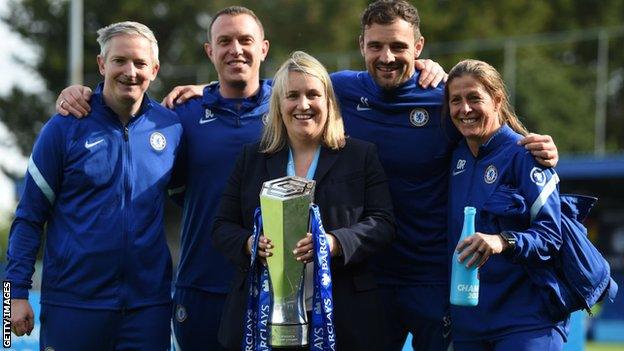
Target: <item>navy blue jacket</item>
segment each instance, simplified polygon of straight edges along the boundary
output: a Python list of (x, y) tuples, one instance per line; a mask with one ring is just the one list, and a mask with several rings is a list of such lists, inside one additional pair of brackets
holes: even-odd
[(186, 183), (185, 191), (177, 195), (183, 203), (183, 219), (181, 233), (181, 248), (176, 287), (191, 288), (217, 293), (225, 293), (229, 291), (234, 271), (233, 265), (219, 252), (214, 248), (211, 237), (213, 223), (221, 196), (228, 178), (234, 167), (236, 159), (244, 144), (258, 141), (263, 127), (263, 117), (267, 114), (271, 88), (267, 81), (261, 81), (259, 93), (247, 99), (226, 99), (220, 96), (218, 84), (211, 84), (204, 89), (203, 97), (195, 98), (175, 108), (184, 128), (184, 135), (187, 153), (184, 161), (180, 162)]
[(379, 158), (387, 176), (397, 224), (397, 237), (389, 248), (376, 256), (375, 264), (380, 282), (386, 284), (412, 285), (417, 284), (448, 284), (447, 239), (446, 222), (447, 212), (448, 166), (452, 152), (460, 137), (453, 125), (446, 119), (442, 119), (442, 109), (444, 94), (444, 86), (433, 89), (422, 89), (418, 84), (419, 72), (415, 73), (409, 80), (391, 91), (385, 91), (377, 85), (368, 72), (342, 71), (330, 75), (339, 101), (347, 135), (374, 143), (378, 147)]
[[(382, 302), (378, 300), (370, 259), (373, 254), (391, 241), (394, 233), (392, 209), (385, 176), (378, 160), (374, 145), (349, 137), (344, 148), (337, 150), (322, 147), (314, 177), (316, 183), (314, 201), (319, 205), (324, 229), (339, 239), (344, 255), (331, 259), (331, 265), (337, 346), (337, 350), (382, 350), (378, 333), (383, 321)], [(219, 334), (219, 341), (230, 349), (240, 348), (243, 338), (243, 318), (245, 313), (249, 281), (245, 285), (250, 259), (245, 250), (247, 239), (252, 234), (254, 210), (259, 206), (259, 195), (263, 182), (285, 176), (288, 159), (288, 147), (273, 154), (260, 153), (258, 143), (243, 147), (232, 174), (227, 183), (215, 222), (213, 237), (215, 244), (238, 268), (233, 287), (225, 303)]]
[(101, 93), (97, 89), (91, 101), (91, 112), (87, 118), (79, 119), (55, 115), (44, 126), (33, 149), (25, 179), (25, 186), (10, 233), (6, 276), (12, 283), (12, 298), (27, 298), (36, 257), (44, 229), (46, 234), (41, 295), (41, 303), (66, 306), (99, 309), (124, 309), (170, 302), (171, 276), (171, 261), (163, 226), (163, 213), (167, 187), (170, 180), (176, 155), (180, 147), (182, 127), (176, 115), (145, 95), (140, 112), (124, 127), (114, 112), (104, 104)]
[[(561, 209), (558, 188), (559, 178), (553, 169), (540, 166), (525, 148), (516, 144), (522, 137), (504, 125), (488, 142), (480, 147), (477, 158), (473, 156), (463, 139), (453, 155), (450, 176), (449, 221), (449, 257), (451, 257), (460, 237), (463, 221), (463, 210), (466, 205), (477, 208), (476, 231), (487, 234), (498, 234), (502, 231), (508, 231), (517, 241), (516, 247), (499, 255), (494, 255), (479, 269), (480, 279), (479, 304), (475, 307), (450, 306), (454, 340), (490, 340), (510, 333), (551, 327), (555, 327), (563, 334), (563, 321), (552, 318), (545, 300), (539, 299), (539, 289), (532, 281), (527, 273), (531, 266), (550, 264), (557, 258), (562, 241), (561, 230)], [(515, 192), (525, 199), (528, 207), (521, 216), (515, 209), (507, 215), (491, 216), (486, 210), (493, 207), (493, 203), (501, 198), (498, 192)], [(518, 204), (510, 202), (507, 207), (512, 208)]]

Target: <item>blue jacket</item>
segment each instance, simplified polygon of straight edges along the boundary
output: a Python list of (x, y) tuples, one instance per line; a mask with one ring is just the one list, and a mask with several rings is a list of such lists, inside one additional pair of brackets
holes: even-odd
[[(542, 288), (541, 293), (542, 297), (548, 301), (548, 305), (551, 315), (555, 318), (567, 318), (570, 313), (584, 308), (591, 314), (590, 308), (607, 296), (612, 302), (618, 290), (618, 285), (610, 276), (610, 267), (608, 263), (587, 237), (587, 229), (581, 224), (598, 198), (586, 196), (561, 194), (561, 218), (563, 242), (557, 260), (543, 265), (527, 267), (527, 272), (535, 284)], [(503, 202), (510, 203), (504, 199), (513, 196), (515, 203), (519, 204), (525, 201), (517, 194), (503, 193), (496, 205), (492, 204), (486, 211), (497, 215), (503, 207), (509, 210), (509, 206), (500, 206)], [(514, 206), (518, 214), (522, 215), (526, 206)]]
[(244, 144), (258, 141), (263, 127), (263, 118), (267, 115), (271, 88), (267, 81), (261, 81), (260, 90), (255, 96), (245, 99), (226, 99), (220, 96), (218, 84), (211, 84), (204, 89), (203, 97), (195, 98), (175, 108), (184, 128), (187, 157), (180, 164), (186, 183), (185, 191), (176, 195), (183, 204), (183, 220), (181, 232), (181, 250), (176, 283), (176, 287), (183, 287), (218, 293), (225, 293), (229, 291), (235, 267), (220, 253), (214, 248), (212, 241), (212, 227), (220, 199), (228, 178), (234, 167), (236, 159)]
[(171, 276), (171, 261), (163, 226), (163, 213), (167, 187), (171, 177), (175, 158), (180, 147), (182, 127), (176, 115), (145, 96), (140, 112), (124, 127), (114, 112), (104, 104), (101, 93), (97, 89), (91, 101), (91, 113), (87, 118), (77, 119), (55, 115), (44, 126), (34, 146), (25, 179), (25, 186), (10, 233), (6, 278), (12, 282), (12, 298), (27, 298), (36, 257), (44, 229), (46, 233), (41, 298), (43, 304), (99, 309), (123, 309), (170, 302)]
[[(477, 208), (476, 231), (488, 234), (497, 234), (505, 230), (517, 239), (516, 247), (499, 255), (494, 255), (479, 269), (480, 279), (479, 304), (475, 307), (450, 306), (454, 340), (486, 340), (511, 333), (555, 326), (563, 334), (564, 321), (551, 318), (545, 301), (535, 296), (538, 289), (526, 272), (526, 267), (550, 264), (556, 259), (562, 242), (560, 204), (558, 189), (558, 177), (554, 170), (539, 166), (530, 153), (516, 142), (522, 137), (505, 125), (486, 143), (481, 146), (477, 158), (472, 155), (465, 141), (461, 141), (452, 158), (450, 177), (449, 220), (449, 257), (451, 257), (461, 234), (464, 205)], [(511, 190), (526, 199), (527, 209), (519, 216), (514, 209), (515, 203), (509, 203), (510, 213), (493, 216), (487, 212), (499, 198), (498, 193)]]
[(448, 166), (452, 152), (461, 137), (448, 119), (442, 119), (442, 109), (444, 94), (444, 86), (433, 89), (422, 89), (418, 84), (419, 72), (396, 89), (389, 91), (382, 90), (367, 72), (342, 71), (330, 75), (340, 104), (347, 135), (374, 143), (377, 147), (380, 160), (387, 176), (397, 225), (397, 237), (388, 249), (382, 251), (374, 260), (380, 283), (405, 285), (424, 284), (448, 284), (447, 237), (447, 212)]

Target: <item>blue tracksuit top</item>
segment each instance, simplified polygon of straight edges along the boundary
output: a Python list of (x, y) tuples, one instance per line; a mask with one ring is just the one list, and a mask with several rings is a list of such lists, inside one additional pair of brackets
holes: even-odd
[(139, 113), (124, 127), (114, 112), (104, 104), (100, 87), (90, 100), (91, 112), (87, 118), (79, 119), (55, 115), (44, 126), (34, 146), (25, 178), (25, 188), (17, 208), (10, 235), (6, 276), (12, 283), (12, 298), (27, 298), (37, 252), (45, 225), (46, 229), (41, 295), (42, 304), (95, 309), (122, 309), (167, 303), (171, 300), (171, 259), (163, 227), (163, 211), (167, 195), (166, 190), (171, 177), (175, 158), (180, 148), (182, 127), (176, 115), (145, 95)]
[[(561, 243), (561, 219), (558, 186), (559, 178), (553, 169), (540, 166), (525, 148), (516, 144), (521, 137), (505, 124), (488, 142), (479, 148), (478, 156), (474, 157), (468, 148), (466, 141), (462, 140), (453, 155), (450, 174), (449, 224), (450, 237), (449, 244), (449, 257), (451, 257), (461, 234), (463, 222), (463, 210), (466, 205), (477, 208), (476, 231), (487, 234), (497, 234), (504, 230), (508, 231), (518, 240), (515, 249), (491, 257), (480, 269), (479, 304), (475, 307), (450, 306), (454, 340), (485, 340), (516, 332), (555, 326), (563, 335), (562, 322), (551, 321), (544, 302), (540, 297), (539, 290), (531, 281), (525, 271), (532, 266), (548, 264), (550, 259), (557, 254)], [(483, 209), (493, 202), (497, 191), (510, 191), (523, 196), (530, 210), (525, 211), (526, 215), (490, 216)], [(515, 204), (506, 205), (511, 209)]]
[(176, 283), (176, 287), (183, 287), (218, 293), (228, 293), (235, 267), (220, 253), (213, 246), (211, 236), (214, 219), (226, 181), (234, 167), (235, 161), (244, 144), (259, 141), (263, 125), (263, 118), (267, 115), (271, 88), (267, 81), (261, 81), (259, 92), (255, 96), (245, 99), (227, 99), (220, 96), (218, 83), (207, 86), (203, 92), (203, 97), (194, 98), (176, 107), (175, 111), (183, 124), (187, 155), (184, 163), (186, 186), (183, 196), (183, 220), (181, 232), (181, 250)]
[(397, 237), (391, 246), (376, 255), (375, 263), (380, 283), (408, 285), (421, 284), (448, 284), (448, 273), (446, 219), (447, 212), (448, 167), (452, 151), (459, 140), (459, 135), (453, 125), (441, 117), (444, 94), (443, 86), (433, 89), (422, 89), (418, 84), (419, 72), (396, 89), (386, 92), (376, 84), (368, 72), (341, 71), (330, 75), (341, 107), (347, 135), (377, 144), (379, 157), (387, 176), (392, 197), (397, 225)]

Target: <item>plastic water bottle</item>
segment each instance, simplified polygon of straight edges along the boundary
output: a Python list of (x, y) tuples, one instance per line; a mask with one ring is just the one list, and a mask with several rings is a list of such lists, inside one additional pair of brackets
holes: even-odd
[[(475, 306), (478, 304), (479, 290), (479, 281), (477, 277), (478, 270), (476, 264), (467, 269), (466, 264), (470, 259), (470, 257), (466, 258), (462, 264), (458, 260), (458, 252), (454, 251), (452, 262), (451, 284), (450, 303), (454, 305), (463, 306)], [(462, 241), (469, 236), (475, 233), (475, 219), (476, 209), (473, 207), (464, 207), (464, 220), (462, 232), (458, 243)]]

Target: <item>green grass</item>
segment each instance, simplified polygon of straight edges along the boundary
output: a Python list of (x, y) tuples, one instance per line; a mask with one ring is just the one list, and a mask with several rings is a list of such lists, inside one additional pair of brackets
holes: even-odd
[(603, 343), (587, 342), (586, 347), (586, 351), (623, 351), (624, 349), (624, 344), (620, 343)]

